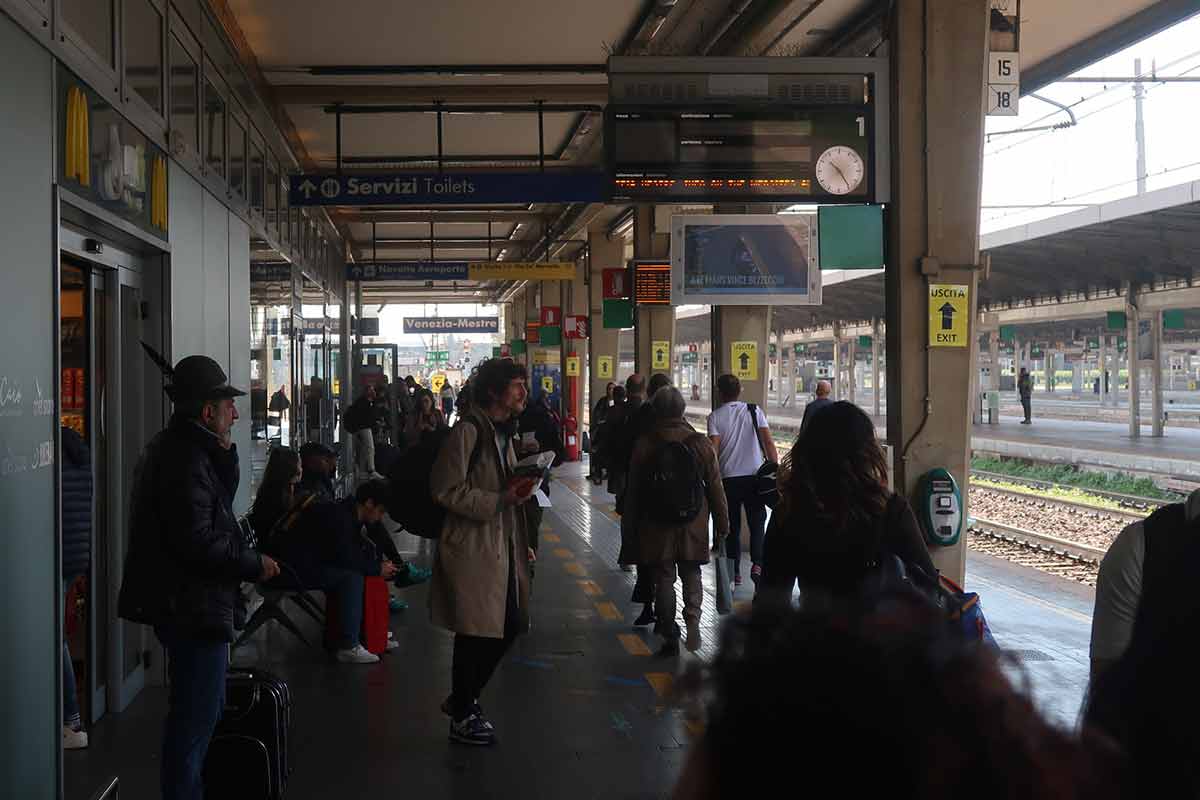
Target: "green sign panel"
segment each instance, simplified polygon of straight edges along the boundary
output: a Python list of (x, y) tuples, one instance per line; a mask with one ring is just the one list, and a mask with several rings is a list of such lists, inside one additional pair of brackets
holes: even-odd
[(694, 364), (698, 363), (698, 352), (686, 352), (681, 355), (681, 363), (686, 364)]
[(1099, 337), (1088, 337), (1086, 341), (1086, 345), (1089, 350), (1094, 350), (1099, 349), (1100, 344)]
[(1016, 326), (1010, 325), (1002, 325), (999, 329), (999, 337), (1001, 341), (1010, 342), (1015, 341), (1016, 335)]
[(774, 358), (777, 354), (777, 346), (772, 342), (769, 346), (769, 357)]
[(542, 325), (539, 330), (539, 344), (543, 346), (560, 346), (562, 342), (562, 331), (561, 326), (552, 326)]
[(884, 238), (883, 207), (876, 205), (832, 205), (821, 207), (818, 211), (818, 233), (820, 244), (820, 266), (821, 270), (834, 269), (878, 269), (884, 267)]
[(628, 299), (604, 299), (603, 303), (602, 322), (603, 327), (607, 329), (621, 329), (633, 327), (633, 302)]
[(510, 343), (510, 348), (511, 352), (514, 356), (526, 353), (527, 351), (527, 345), (524, 339), (513, 339)]
[(1177, 330), (1186, 328), (1186, 318), (1184, 310), (1178, 309), (1174, 310), (1167, 310), (1163, 312), (1163, 329), (1173, 329)]
[(443, 363), (448, 362), (448, 351), (444, 350), (431, 350), (427, 352), (427, 358), (432, 363)]
[(803, 343), (795, 343), (794, 346), (794, 354), (803, 354), (807, 352), (807, 344)]
[(1106, 315), (1107, 330), (1124, 330), (1127, 326), (1127, 318), (1125, 312), (1115, 312), (1109, 311)]
[(858, 347), (863, 348), (871, 348), (872, 344), (872, 337), (868, 335), (862, 335), (858, 337)]
[(492, 358), (501, 358), (501, 346), (493, 346), (492, 351)]
[(1117, 343), (1118, 351), (1123, 352), (1127, 349), (1127, 338), (1124, 336), (1118, 336)]

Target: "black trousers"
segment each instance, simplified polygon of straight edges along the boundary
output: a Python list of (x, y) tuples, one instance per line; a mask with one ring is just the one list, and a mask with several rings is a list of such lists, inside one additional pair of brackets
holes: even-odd
[(503, 638), (455, 634), (452, 664), (452, 679), (451, 710), (455, 720), (461, 720), (470, 715), (472, 707), (481, 694), (507, 651), (518, 634), (519, 622), (513, 555), (510, 546), (504, 632)]
[(1024, 413), (1024, 417), (1026, 421), (1031, 420), (1031, 397), (1021, 397), (1020, 400)]

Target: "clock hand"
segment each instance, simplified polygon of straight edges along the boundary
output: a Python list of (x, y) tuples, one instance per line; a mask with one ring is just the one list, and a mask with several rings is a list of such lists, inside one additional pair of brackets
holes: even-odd
[(838, 167), (836, 163), (831, 162), (831, 166), (837, 171), (839, 175), (842, 179), (846, 186), (848, 191), (851, 187), (850, 184), (843, 171)]

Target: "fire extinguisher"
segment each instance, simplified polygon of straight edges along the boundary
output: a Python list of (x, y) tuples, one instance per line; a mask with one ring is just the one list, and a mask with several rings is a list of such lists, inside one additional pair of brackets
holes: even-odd
[(577, 420), (573, 414), (568, 414), (565, 418), (563, 424), (564, 437), (567, 461), (576, 461), (580, 460), (580, 452), (578, 436), (578, 424)]

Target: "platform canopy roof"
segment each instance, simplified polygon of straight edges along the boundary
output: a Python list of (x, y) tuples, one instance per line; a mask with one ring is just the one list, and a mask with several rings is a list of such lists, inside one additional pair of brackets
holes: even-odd
[[(602, 164), (602, 107), (607, 99), (606, 61), (611, 54), (728, 55), (862, 55), (875, 51), (884, 39), (889, 0), (548, 0), (397, 2), (392, 0), (209, 0), (246, 62), (258, 74), (306, 172), (334, 169), (338, 139), (336, 106), (341, 108), (341, 165), (347, 171), (437, 170), (437, 115), (427, 108), (442, 104), (442, 168), (457, 171), (539, 168), (539, 133), (536, 102), (548, 103), (541, 129), (546, 169), (579, 169)], [(409, 260), (431, 257), (441, 260), (529, 260), (546, 256), (571, 260), (582, 251), (582, 227), (610, 224), (624, 208), (550, 204), (522, 204), (496, 207), (397, 209), (364, 207), (332, 210), (331, 216), (348, 241), (351, 259)], [(1029, 88), (1072, 71), (1195, 10), (1193, 0), (1023, 0), (1023, 71)], [(374, 296), (497, 300), (509, 287), (502, 283), (437, 282), (433, 284), (371, 285)]]

